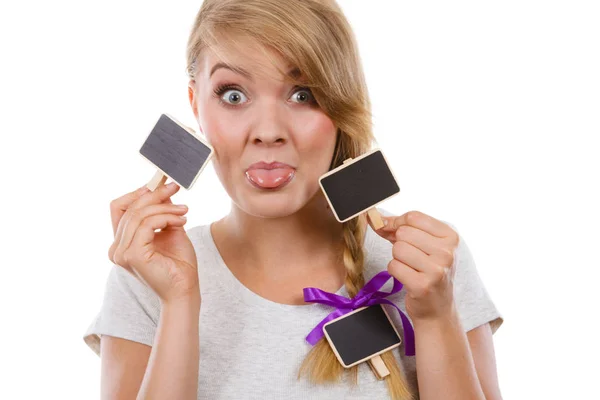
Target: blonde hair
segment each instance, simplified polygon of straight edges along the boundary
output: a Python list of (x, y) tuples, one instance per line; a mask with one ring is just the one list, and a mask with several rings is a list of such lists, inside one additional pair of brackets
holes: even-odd
[[(260, 49), (269, 60), (273, 61), (266, 49), (270, 48), (301, 72), (302, 77), (290, 75), (278, 68), (285, 81), (310, 89), (318, 105), (337, 127), (337, 139), (330, 170), (342, 164), (345, 159), (358, 157), (368, 151), (375, 140), (372, 130), (371, 104), (353, 31), (338, 4), (333, 0), (204, 0), (193, 25), (187, 44), (187, 64), (186, 71), (191, 80), (195, 78), (201, 53), (205, 49), (210, 49), (225, 61), (229, 58), (221, 50), (228, 45), (237, 46), (236, 37), (248, 37), (258, 44)], [(365, 214), (343, 223), (343, 239), (344, 243), (343, 260), (346, 270), (345, 286), (351, 298), (364, 286), (364, 264), (363, 241), (368, 227)], [(305, 376), (313, 383), (320, 384), (339, 380), (344, 370), (326, 340), (322, 338), (310, 351), (299, 369), (298, 379)], [(388, 352), (381, 356), (391, 373), (385, 379), (392, 399), (412, 399), (405, 377), (392, 353)], [(356, 384), (358, 375), (358, 365), (349, 369)]]

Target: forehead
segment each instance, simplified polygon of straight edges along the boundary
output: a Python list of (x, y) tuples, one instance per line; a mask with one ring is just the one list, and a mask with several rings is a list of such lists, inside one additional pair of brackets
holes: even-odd
[(267, 46), (262, 46), (258, 43), (252, 40), (246, 38), (236, 39), (235, 43), (229, 43), (225, 46), (219, 45), (203, 49), (203, 55), (200, 67), (205, 78), (209, 79), (213, 76), (223, 72), (223, 70), (231, 72), (228, 73), (237, 73), (252, 81), (259, 79), (270, 79), (283, 80), (284, 76), (279, 73), (278, 68), (282, 71), (287, 72), (289, 76), (297, 78), (300, 76), (299, 70), (293, 65), (287, 61), (276, 51), (272, 48)]

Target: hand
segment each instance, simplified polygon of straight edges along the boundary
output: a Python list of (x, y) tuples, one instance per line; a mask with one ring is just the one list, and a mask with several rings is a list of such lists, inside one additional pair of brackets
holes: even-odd
[(372, 221), (367, 217), (369, 223), (374, 232), (392, 243), (392, 259), (388, 265), (388, 272), (403, 284), (407, 292), (405, 299), (406, 310), (413, 321), (437, 319), (449, 315), (454, 306), (453, 288), (454, 270), (454, 252), (459, 242), (459, 236), (452, 228), (443, 222), (418, 211), (411, 211), (399, 216), (381, 216), (386, 226), (378, 230), (374, 230)]
[(192, 295), (199, 295), (199, 286), (196, 255), (192, 244), (183, 226), (187, 222), (183, 216), (187, 211), (187, 207), (181, 208), (173, 204), (170, 197), (180, 189), (174, 182), (174, 186), (164, 185), (152, 192), (145, 186), (112, 201), (110, 206), (114, 240), (108, 252), (109, 259), (135, 276), (148, 286), (165, 302)]

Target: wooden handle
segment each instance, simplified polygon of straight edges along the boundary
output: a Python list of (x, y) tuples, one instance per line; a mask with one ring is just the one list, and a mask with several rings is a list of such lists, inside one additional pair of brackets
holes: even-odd
[(383, 379), (390, 374), (389, 370), (388, 369), (380, 356), (378, 355), (368, 360), (369, 365), (375, 374), (378, 379), (381, 380)]
[(368, 210), (368, 215), (376, 230), (380, 229), (385, 226), (384, 225), (381, 215), (378, 210), (374, 207), (372, 207), (372, 208)]
[(155, 174), (151, 180), (146, 184), (149, 190), (154, 191), (159, 186), (164, 184), (168, 177), (161, 172), (163, 171), (157, 170)]

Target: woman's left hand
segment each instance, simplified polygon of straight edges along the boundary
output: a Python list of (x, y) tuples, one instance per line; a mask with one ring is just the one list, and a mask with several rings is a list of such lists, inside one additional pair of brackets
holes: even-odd
[(406, 310), (413, 321), (439, 319), (449, 315), (454, 306), (453, 288), (454, 270), (454, 252), (459, 242), (459, 236), (450, 226), (426, 214), (416, 211), (410, 211), (400, 216), (381, 216), (386, 226), (378, 230), (374, 229), (372, 221), (367, 218), (372, 229), (379, 235), (392, 243), (392, 258), (387, 267), (389, 273), (403, 284), (407, 292), (405, 299)]

